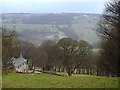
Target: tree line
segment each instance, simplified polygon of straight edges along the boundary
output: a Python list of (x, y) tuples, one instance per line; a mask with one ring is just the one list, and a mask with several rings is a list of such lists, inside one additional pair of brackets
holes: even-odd
[[(16, 57), (15, 58), (19, 57), (20, 54), (22, 54), (25, 59), (26, 57), (30, 69), (32, 70), (38, 68), (42, 70), (43, 71), (50, 71), (55, 73), (58, 72), (65, 72), (69, 75), (67, 76), (72, 76), (73, 73), (80, 74), (95, 75), (111, 75), (110, 73), (108, 74), (107, 72), (104, 74), (103, 73), (99, 71), (103, 71), (104, 73), (104, 70), (99, 69), (101, 63), (98, 62), (99, 58), (99, 54), (93, 53), (93, 50), (91, 44), (83, 40), (74, 40), (70, 38), (64, 38), (60, 39), (57, 43), (51, 40), (45, 41), (43, 42), (41, 46), (35, 46), (32, 44), (26, 41), (22, 41), (17, 38), (17, 34), (15, 31), (11, 31), (3, 30), (2, 35), (3, 40), (2, 41), (2, 46), (3, 44), (2, 51), (3, 55), (2, 56), (3, 65), (3, 69), (8, 67), (14, 69), (13, 64), (9, 63), (10, 62), (12, 57)], [(5, 72), (5, 70), (2, 71)]]
[(3, 59), (3, 66), (8, 68), (9, 64), (8, 62), (11, 60), (12, 57), (18, 57), (21, 52), (24, 58), (28, 59), (28, 63), (30, 63), (30, 67), (40, 67), (44, 70), (48, 71), (50, 70), (57, 71), (55, 70), (59, 68), (59, 71), (66, 71), (70, 77), (78, 67), (82, 65), (82, 62), (86, 63), (87, 61), (88, 63), (91, 58), (92, 60), (92, 46), (87, 42), (82, 40), (78, 41), (77, 40), (73, 40), (70, 38), (63, 38), (57, 43), (53, 42), (55, 41), (50, 40), (43, 42), (44, 43), (40, 46), (35, 46), (32, 44), (25, 41), (18, 40), (17, 37), (16, 33), (15, 31), (11, 31), (3, 30), (2, 39), (3, 37), (3, 43), (2, 41), (3, 49), (2, 47), (3, 56), (2, 61)]

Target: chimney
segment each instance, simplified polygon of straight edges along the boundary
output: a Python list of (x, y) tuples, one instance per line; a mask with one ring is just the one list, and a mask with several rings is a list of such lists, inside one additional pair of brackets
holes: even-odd
[(20, 57), (23, 58), (22, 54), (20, 52)]

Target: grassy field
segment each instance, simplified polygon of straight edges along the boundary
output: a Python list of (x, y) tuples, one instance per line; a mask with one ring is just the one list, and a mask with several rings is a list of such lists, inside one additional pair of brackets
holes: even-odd
[(3, 78), (2, 82), (3, 86), (3, 88), (117, 88), (118, 86), (118, 78), (116, 77), (105, 77), (85, 75), (74, 75), (70, 77), (66, 76), (58, 76), (47, 74), (19, 74), (11, 73), (9, 74), (4, 75), (6, 74), (4, 74), (2, 78)]

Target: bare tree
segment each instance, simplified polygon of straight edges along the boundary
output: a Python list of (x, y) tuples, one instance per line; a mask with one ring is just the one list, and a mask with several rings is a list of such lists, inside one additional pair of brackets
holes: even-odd
[(100, 37), (101, 35), (102, 43), (101, 45), (102, 49), (101, 51), (102, 57), (99, 64), (101, 64), (102, 68), (106, 69), (106, 72), (108, 72), (118, 76), (120, 76), (120, 2), (118, 2), (119, 0), (117, 1), (113, 1), (112, 3), (112, 1), (107, 4), (106, 7), (105, 11), (98, 24), (98, 30)]
[(61, 39), (58, 43), (58, 45), (62, 52), (61, 55), (61, 59), (63, 63), (66, 68), (66, 72), (67, 72), (69, 76), (71, 76), (73, 72), (74, 72), (76, 68), (78, 68), (87, 57), (89, 55), (91, 54), (89, 53), (92, 53), (91, 49), (92, 49), (91, 45), (87, 43), (88, 42), (82, 40), (80, 41), (73, 40), (70, 38), (65, 38)]
[[(35, 52), (33, 56), (33, 61), (35, 65), (36, 66), (44, 68), (44, 70), (48, 70), (49, 71), (50, 70), (52, 65), (52, 61), (50, 57), (51, 57), (49, 51), (50, 53), (51, 47), (51, 46), (55, 45), (55, 42), (51, 40), (46, 40), (48, 41), (44, 41), (43, 44), (35, 49)], [(51, 51), (51, 53), (52, 53), (52, 52)]]
[(15, 53), (16, 55), (15, 50), (14, 41), (15, 41), (17, 37), (17, 33), (15, 31), (11, 31), (3, 29), (2, 30), (2, 57), (3, 67), (5, 67), (5, 68), (9, 66), (8, 62), (14, 55)]

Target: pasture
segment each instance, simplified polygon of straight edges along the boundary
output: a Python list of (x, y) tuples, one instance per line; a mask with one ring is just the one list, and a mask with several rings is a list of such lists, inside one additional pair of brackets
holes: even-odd
[(2, 81), (2, 87), (5, 88), (118, 88), (118, 78), (116, 77), (111, 77), (99, 76), (85, 75), (81, 75), (75, 74), (72, 76), (71, 77), (67, 76), (59, 76), (47, 74), (42, 74), (44, 73), (38, 74), (22, 74), (11, 73), (7, 74), (3, 74)]

